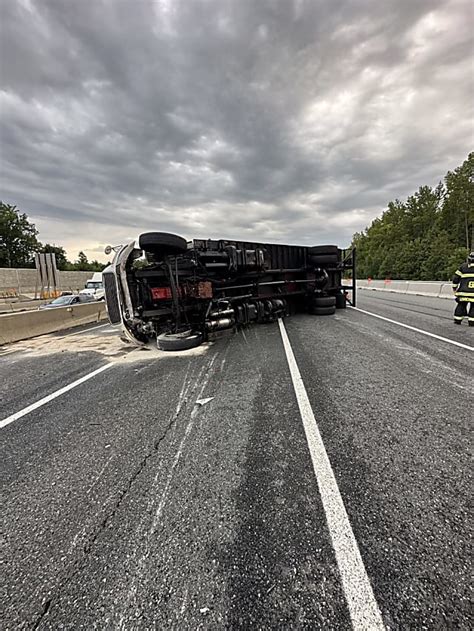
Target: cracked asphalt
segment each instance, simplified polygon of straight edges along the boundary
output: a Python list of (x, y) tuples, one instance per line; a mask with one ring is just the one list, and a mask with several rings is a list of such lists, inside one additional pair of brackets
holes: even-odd
[[(171, 355), (127, 348), (110, 326), (39, 338), (0, 349), (0, 418), (4, 418), (111, 361), (113, 367), (2, 428), (2, 568), (1, 616), (3, 629), (351, 629), (352, 625), (279, 329), (276, 324), (254, 326), (195, 351)], [(472, 352), (347, 308), (330, 317), (299, 315), (284, 320), (288, 335), (386, 629), (472, 629), (471, 431), (474, 388)], [(452, 325), (453, 304), (447, 300), (359, 291), (360, 308), (474, 347), (474, 330)]]

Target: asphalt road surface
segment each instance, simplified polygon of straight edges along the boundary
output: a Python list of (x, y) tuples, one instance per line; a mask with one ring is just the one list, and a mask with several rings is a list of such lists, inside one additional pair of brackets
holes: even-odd
[(295, 316), (280, 323), (257, 325), (209, 345), (177, 355), (127, 348), (108, 324), (39, 338), (0, 349), (0, 393), (2, 456), (2, 628), (79, 629), (471, 629), (471, 525), (469, 513), (471, 487), (470, 436), (474, 392), (473, 365), (474, 329), (452, 324), (453, 303), (446, 300), (359, 291), (359, 310), (340, 310), (333, 317)]

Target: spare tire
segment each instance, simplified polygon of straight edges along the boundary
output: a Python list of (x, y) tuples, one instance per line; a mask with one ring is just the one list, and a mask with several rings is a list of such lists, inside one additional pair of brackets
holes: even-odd
[(315, 267), (336, 266), (338, 262), (338, 258), (337, 254), (325, 254), (323, 255), (311, 255), (308, 257), (310, 263)]
[(324, 255), (333, 254), (338, 255), (338, 247), (335, 245), (323, 245), (319, 246), (314, 246), (309, 248), (309, 254), (312, 255)]
[(203, 333), (187, 331), (189, 332), (176, 334), (168, 333), (164, 333), (157, 336), (157, 346), (159, 350), (168, 351), (176, 351), (187, 350), (199, 346), (203, 341)]
[(151, 232), (141, 234), (139, 238), (139, 246), (143, 251), (164, 256), (181, 254), (187, 251), (187, 243), (185, 239), (177, 235), (160, 232)]
[(332, 307), (336, 306), (336, 296), (320, 296), (314, 295), (311, 300), (311, 307)]
[(331, 315), (335, 313), (336, 312), (336, 308), (335, 306), (327, 307), (319, 307), (311, 306), (309, 312), (314, 315)]

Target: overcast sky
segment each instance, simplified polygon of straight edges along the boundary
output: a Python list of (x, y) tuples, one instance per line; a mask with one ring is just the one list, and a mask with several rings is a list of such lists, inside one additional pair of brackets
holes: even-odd
[(393, 199), (407, 196), (423, 184), (436, 184), (448, 170), (459, 166), (473, 147), (473, 0), (205, 0), (0, 0), (1, 86), (1, 199), (25, 210), (40, 230), (40, 240), (64, 245), (73, 259), (81, 248), (92, 258), (107, 259), (100, 254), (107, 243), (117, 244), (146, 230), (174, 232), (187, 237), (222, 237), (305, 244), (334, 243), (347, 246), (353, 232), (364, 228)]

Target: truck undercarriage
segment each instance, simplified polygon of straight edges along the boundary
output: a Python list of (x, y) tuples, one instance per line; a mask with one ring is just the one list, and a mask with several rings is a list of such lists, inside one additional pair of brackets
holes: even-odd
[[(112, 324), (120, 325), (126, 338), (136, 343), (146, 343), (155, 338), (161, 350), (182, 350), (196, 346), (220, 333), (255, 322), (269, 322), (298, 311), (305, 311), (317, 315), (332, 315), (337, 308), (344, 308), (349, 299), (347, 292), (351, 291), (351, 302), (355, 305), (355, 250), (343, 250), (333, 245), (309, 247), (245, 242), (228, 240), (195, 240), (188, 242), (176, 235), (154, 232), (142, 234), (137, 241), (118, 248), (112, 263), (103, 273), (108, 315)], [(342, 285), (342, 279), (350, 271), (352, 285)]]

